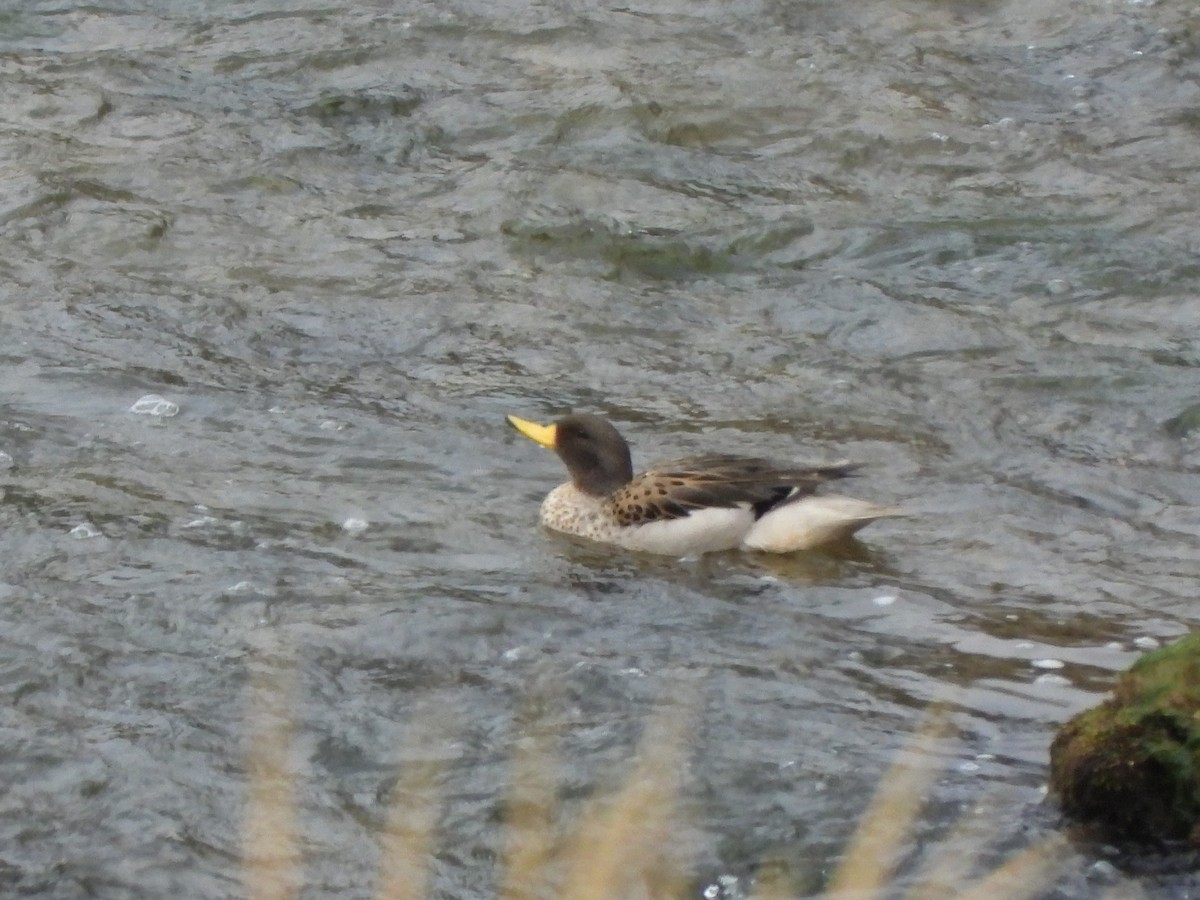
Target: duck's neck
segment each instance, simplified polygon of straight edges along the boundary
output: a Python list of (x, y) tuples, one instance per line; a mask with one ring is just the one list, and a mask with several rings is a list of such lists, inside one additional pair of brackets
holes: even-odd
[(570, 466), (573, 484), (580, 491), (593, 497), (604, 497), (611, 494), (632, 480), (633, 474), (630, 454), (626, 446), (621, 454), (609, 454), (602, 458), (595, 457), (584, 460), (574, 460), (574, 465)]

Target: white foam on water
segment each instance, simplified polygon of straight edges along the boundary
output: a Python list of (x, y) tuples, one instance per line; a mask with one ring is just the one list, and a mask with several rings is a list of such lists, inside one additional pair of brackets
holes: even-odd
[(166, 418), (173, 417), (179, 413), (179, 405), (156, 394), (147, 394), (138, 399), (131, 407), (129, 411), (135, 414)]

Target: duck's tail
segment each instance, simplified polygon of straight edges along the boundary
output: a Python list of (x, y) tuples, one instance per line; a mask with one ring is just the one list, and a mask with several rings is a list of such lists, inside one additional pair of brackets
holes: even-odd
[(841, 496), (808, 496), (780, 505), (757, 520), (741, 541), (744, 548), (767, 552), (784, 553), (807, 549), (844, 540), (877, 519), (906, 515), (901, 509)]

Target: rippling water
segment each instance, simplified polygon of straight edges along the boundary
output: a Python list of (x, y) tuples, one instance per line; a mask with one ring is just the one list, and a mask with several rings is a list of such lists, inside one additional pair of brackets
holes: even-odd
[[(951, 695), (957, 736), (914, 844), (935, 839), (983, 797), (993, 797), (996, 859), (1059, 828), (1041, 793), (1053, 729), (1101, 695), (1138, 652), (1196, 627), (1199, 565), (1200, 60), (1195, 13), (1170, 2), (649, 2), (616, 8), (528, 3), (101, 2), (89, 5), (31, 2), (0, 14), (0, 684), (0, 886), (24, 897), (226, 897), (239, 892), (246, 686), (252, 672), (294, 666), (294, 747), (308, 896), (370, 896), (375, 835), (414, 723), (449, 712), (454, 736), (433, 875), (448, 896), (484, 896), (494, 889), (506, 779), (522, 703), (554, 683), (546, 715), (562, 737), (567, 806), (621, 774), (644, 722), (686, 681), (701, 697), (684, 790), (695, 835), (696, 890), (723, 878), (728, 897), (765, 858), (787, 863), (805, 891), (818, 889), (893, 755), (929, 701)], [(873, 526), (851, 553), (782, 559), (727, 555), (695, 561), (651, 560), (565, 542), (536, 530), (537, 500), (563, 476), (557, 460), (504, 428), (505, 412), (546, 420), (570, 408), (607, 414), (632, 438), (637, 463), (706, 450), (869, 462), (857, 494), (906, 506), (913, 518)], [(1113, 878), (1101, 847), (1077, 844), (1053, 896), (1092, 898)], [(1148, 897), (1190, 897), (1194, 875), (1140, 875)]]

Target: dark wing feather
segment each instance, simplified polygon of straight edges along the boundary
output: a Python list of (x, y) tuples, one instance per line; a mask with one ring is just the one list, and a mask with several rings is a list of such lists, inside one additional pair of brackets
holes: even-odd
[(787, 466), (756, 458), (713, 455), (675, 460), (659, 464), (639, 475), (612, 495), (610, 502), (619, 521), (625, 525), (681, 518), (695, 510), (712, 507), (727, 508), (749, 503), (758, 518), (781, 504), (812, 494), (824, 483), (849, 476), (859, 466), (849, 463), (815, 466)]

